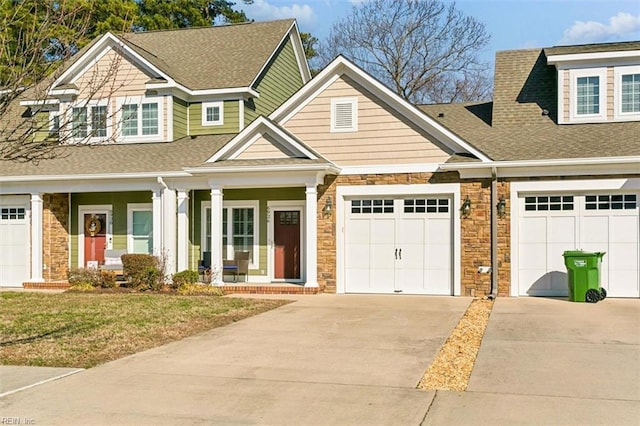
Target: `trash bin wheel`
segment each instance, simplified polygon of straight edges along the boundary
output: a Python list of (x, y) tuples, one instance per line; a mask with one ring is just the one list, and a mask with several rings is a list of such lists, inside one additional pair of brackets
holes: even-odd
[(607, 293), (605, 289), (604, 288), (600, 288), (600, 300), (604, 300), (607, 296)]
[(585, 301), (591, 303), (596, 303), (600, 300), (601, 294), (598, 290), (591, 288), (593, 289), (588, 289), (585, 294)]

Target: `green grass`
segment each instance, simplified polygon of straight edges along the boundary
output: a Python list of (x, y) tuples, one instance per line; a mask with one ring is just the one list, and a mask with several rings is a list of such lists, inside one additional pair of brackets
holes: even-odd
[(246, 318), (289, 303), (281, 300), (240, 299), (211, 296), (187, 296), (160, 294), (134, 294), (66, 293), (54, 294), (11, 292), (1, 292), (0, 297), (0, 365), (21, 365), (87, 368)]

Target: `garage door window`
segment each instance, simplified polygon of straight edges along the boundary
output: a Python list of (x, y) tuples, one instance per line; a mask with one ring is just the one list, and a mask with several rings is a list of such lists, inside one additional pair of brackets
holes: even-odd
[(26, 209), (24, 208), (0, 208), (0, 220), (6, 221), (25, 220)]
[(449, 213), (449, 199), (442, 199), (430, 198), (428, 199), (404, 199), (404, 213)]
[(355, 214), (388, 213), (394, 213), (393, 199), (369, 199), (367, 200), (351, 200), (351, 213)]
[(614, 195), (587, 195), (585, 198), (585, 206), (587, 210), (610, 210), (635, 209), (637, 205), (637, 196), (634, 194), (618, 194)]
[(525, 211), (557, 211), (562, 210), (569, 211), (574, 210), (574, 196), (530, 196), (525, 198)]

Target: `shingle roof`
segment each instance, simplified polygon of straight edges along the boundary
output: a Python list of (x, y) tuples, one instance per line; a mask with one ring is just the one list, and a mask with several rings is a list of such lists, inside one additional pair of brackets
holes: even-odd
[(202, 164), (201, 166), (193, 168), (189, 168), (189, 170), (196, 170), (199, 168), (205, 169), (228, 168), (242, 168), (266, 166), (264, 167), (290, 166), (301, 165), (299, 166), (320, 165), (332, 165), (333, 163), (323, 158), (316, 159), (300, 158), (279, 158), (275, 159), (263, 159), (241, 160), (222, 160), (212, 163)]
[(565, 46), (556, 46), (544, 49), (546, 56), (584, 53), (610, 52), (619, 51), (640, 50), (640, 41), (632, 41), (628, 42), (603, 43), (593, 44), (589, 44)]
[(290, 19), (276, 21), (247, 23), (203, 28), (191, 28), (175, 30), (155, 31), (123, 34), (119, 36), (125, 43), (147, 60), (181, 84), (192, 90), (244, 87), (249, 87), (295, 22)]
[(42, 160), (36, 164), (31, 162), (0, 161), (0, 176), (28, 176), (87, 175), (129, 173), (139, 173), (181, 171), (185, 167), (195, 167), (202, 164), (230, 140), (235, 135), (231, 134), (180, 138), (174, 142), (158, 143), (80, 145), (70, 145), (57, 148), (58, 152), (56, 157), (48, 160)]
[[(557, 87), (554, 67), (546, 65), (546, 58), (542, 49), (523, 50), (500, 52), (496, 55), (496, 73), (493, 102), (419, 106), (421, 110), (496, 161), (636, 156), (640, 156), (640, 122), (618, 122), (591, 124), (556, 125), (557, 109)], [(550, 114), (543, 115), (545, 108)], [(450, 161), (459, 161), (455, 157)]]

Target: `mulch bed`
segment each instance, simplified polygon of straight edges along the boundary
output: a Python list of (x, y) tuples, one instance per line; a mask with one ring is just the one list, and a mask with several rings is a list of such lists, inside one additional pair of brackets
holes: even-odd
[(493, 305), (493, 300), (483, 299), (474, 299), (459, 322), (447, 339), (433, 363), (429, 366), (417, 387), (420, 389), (466, 391), (469, 380), (491, 312)]

